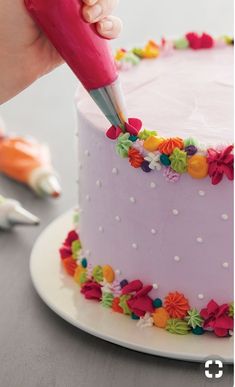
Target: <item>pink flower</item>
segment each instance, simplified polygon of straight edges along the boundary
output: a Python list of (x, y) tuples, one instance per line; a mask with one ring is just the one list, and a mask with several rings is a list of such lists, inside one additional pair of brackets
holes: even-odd
[(233, 149), (233, 145), (227, 147), (220, 151), (210, 148), (207, 152), (207, 159), (209, 166), (208, 172), (210, 177), (212, 178), (212, 184), (215, 185), (219, 183), (223, 178), (224, 173), (230, 181), (234, 179), (234, 165), (233, 167), (234, 159), (234, 155), (231, 153)]
[(96, 282), (88, 281), (83, 285), (81, 289), (81, 293), (84, 294), (85, 298), (91, 300), (93, 299), (94, 300), (100, 301), (102, 297), (101, 285)]
[(202, 309), (200, 313), (201, 317), (205, 320), (204, 323), (203, 328), (211, 328), (217, 336), (222, 337), (226, 336), (229, 334), (229, 330), (233, 330), (233, 318), (228, 316), (229, 306), (228, 304), (224, 304), (220, 306), (213, 300), (211, 300), (208, 304), (206, 308)]
[[(128, 122), (125, 123), (125, 131), (130, 133), (128, 134), (132, 135), (137, 136), (142, 126), (142, 122), (140, 119), (136, 118), (130, 118), (129, 117)], [(113, 140), (117, 139), (122, 132), (122, 129), (113, 125), (113, 126), (110, 127), (106, 133), (106, 136), (111, 139)]]
[(152, 285), (149, 285), (144, 287), (140, 290), (132, 297), (126, 302), (128, 306), (134, 314), (140, 317), (144, 317), (147, 312), (152, 313), (154, 312), (153, 302), (151, 298), (150, 298), (148, 294), (152, 289)]
[(166, 167), (168, 168), (165, 168), (163, 175), (166, 179), (169, 182), (173, 182), (171, 183), (178, 182), (181, 176), (180, 174), (175, 171), (170, 167)]

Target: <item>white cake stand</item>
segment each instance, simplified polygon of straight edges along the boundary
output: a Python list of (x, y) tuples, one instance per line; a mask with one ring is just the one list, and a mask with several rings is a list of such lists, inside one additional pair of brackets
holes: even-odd
[(34, 246), (31, 256), (30, 266), (32, 281), (38, 293), (44, 302), (56, 313), (74, 326), (100, 338), (131, 349), (154, 355), (189, 361), (204, 361), (208, 358), (217, 356), (227, 363), (233, 363), (233, 338), (217, 338), (210, 334), (199, 336), (191, 334), (184, 336), (173, 335), (162, 329), (152, 328), (143, 328), (137, 327), (136, 322), (128, 317), (114, 312), (110, 309), (106, 309), (97, 303), (92, 301), (88, 301), (81, 295), (78, 287), (71, 278), (64, 273), (61, 267), (58, 250), (67, 233), (72, 227), (72, 210), (57, 219), (48, 226), (39, 237)]

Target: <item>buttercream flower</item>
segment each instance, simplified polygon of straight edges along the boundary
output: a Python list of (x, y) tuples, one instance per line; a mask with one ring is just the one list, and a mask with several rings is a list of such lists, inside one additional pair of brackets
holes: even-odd
[(188, 301), (183, 294), (177, 292), (177, 291), (175, 292), (170, 292), (165, 298), (164, 302), (164, 306), (168, 313), (169, 313), (170, 317), (176, 318), (180, 318), (181, 319), (185, 317), (189, 309), (189, 305)]
[(150, 285), (144, 287), (140, 290), (126, 302), (128, 306), (134, 314), (140, 317), (144, 316), (146, 312), (153, 313), (154, 309), (153, 304), (153, 300), (149, 297), (148, 293), (152, 290), (152, 286)]
[(191, 329), (190, 328), (186, 321), (176, 318), (172, 318), (167, 321), (166, 330), (174, 334), (184, 335), (189, 333)]
[(158, 150), (162, 153), (166, 154), (167, 155), (171, 155), (174, 150), (174, 149), (178, 148), (179, 149), (183, 149), (184, 143), (182, 139), (178, 137), (174, 137), (176, 138), (170, 138), (166, 139), (159, 145)]
[(138, 136), (140, 139), (145, 141), (147, 139), (152, 136), (157, 136), (157, 132), (156, 131), (152, 131), (145, 129), (141, 131), (140, 131), (138, 135)]
[(171, 168), (177, 172), (181, 174), (186, 172), (187, 170), (187, 153), (183, 151), (176, 147), (170, 157), (171, 163)]
[(211, 300), (208, 304), (206, 308), (202, 309), (200, 312), (201, 317), (205, 320), (203, 326), (203, 328), (208, 329), (214, 331), (215, 334), (220, 337), (223, 337), (228, 335), (230, 330), (233, 330), (233, 318), (228, 315), (229, 313), (229, 306), (228, 304), (224, 304), (219, 306), (214, 300)]
[(144, 150), (143, 145), (144, 141), (139, 139), (136, 139), (138, 140), (134, 142), (132, 146), (135, 149), (142, 155), (146, 155), (147, 153), (145, 149)]
[(220, 151), (210, 148), (207, 153), (207, 161), (209, 165), (208, 173), (212, 180), (212, 184), (215, 185), (219, 183), (223, 179), (224, 173), (230, 181), (234, 179), (234, 156), (232, 153), (233, 149), (233, 145), (227, 147)]
[(198, 154), (196, 154), (191, 157), (188, 158), (188, 167), (187, 165), (188, 170), (188, 174), (192, 177), (196, 179), (201, 179), (205, 178), (208, 174), (208, 164), (207, 159), (204, 155)]
[(117, 141), (116, 148), (117, 153), (123, 158), (127, 157), (128, 155), (129, 149), (130, 149), (132, 145), (132, 141), (129, 140), (129, 133), (124, 133), (126, 134), (120, 134)]
[(97, 265), (93, 268), (92, 275), (95, 281), (99, 283), (103, 281), (103, 270), (101, 266)]
[(228, 314), (230, 317), (234, 317), (234, 303), (233, 302), (229, 304), (229, 312)]
[(165, 308), (163, 307), (159, 307), (154, 311), (153, 316), (154, 323), (157, 327), (161, 328), (165, 328), (167, 324), (167, 322), (170, 318), (169, 314)]
[(185, 35), (189, 43), (190, 48), (197, 50), (200, 49), (208, 49), (213, 47), (214, 46), (214, 42), (213, 38), (209, 35), (205, 33), (201, 34), (203, 35), (198, 35), (198, 34), (194, 32), (191, 32)]
[(141, 316), (137, 323), (137, 326), (141, 328), (143, 328), (152, 327), (154, 322), (153, 319), (153, 318), (151, 314), (147, 312), (142, 318)]
[(101, 288), (101, 287), (97, 282), (89, 281), (84, 284), (83, 284), (81, 289), (81, 293), (84, 294), (85, 298), (88, 299), (99, 300), (97, 301), (101, 300), (102, 295)]
[(102, 306), (106, 307), (107, 308), (111, 308), (112, 306), (114, 297), (112, 293), (111, 293), (106, 292), (102, 294), (102, 297), (101, 302)]
[(168, 167), (164, 169), (163, 175), (166, 179), (169, 182), (173, 182), (171, 183), (178, 182), (181, 176), (182, 175), (172, 169), (171, 167)]
[(127, 315), (131, 315), (132, 312), (127, 303), (131, 296), (127, 294), (124, 294), (120, 296), (119, 306), (122, 308), (123, 313)]
[(143, 156), (134, 148), (130, 148), (128, 153), (129, 161), (132, 167), (137, 168), (139, 168), (144, 160)]
[(161, 170), (162, 166), (160, 160), (161, 153), (160, 152), (156, 152), (154, 153), (148, 153), (148, 155), (143, 159), (148, 162), (149, 162), (149, 168), (153, 170), (155, 169), (159, 171)]
[(73, 258), (72, 256), (70, 257), (64, 258), (62, 261), (64, 267), (68, 275), (73, 276), (74, 276), (74, 274), (76, 270), (77, 266), (76, 262)]
[(185, 318), (185, 319), (190, 327), (191, 326), (194, 330), (197, 327), (202, 327), (204, 321), (202, 317), (200, 315), (197, 309), (193, 308), (194, 309), (188, 310), (187, 315)]
[(75, 242), (80, 244), (79, 237), (78, 233), (74, 230), (73, 230), (69, 232), (62, 246), (59, 250), (61, 259), (64, 259), (73, 255), (72, 247), (73, 243)]

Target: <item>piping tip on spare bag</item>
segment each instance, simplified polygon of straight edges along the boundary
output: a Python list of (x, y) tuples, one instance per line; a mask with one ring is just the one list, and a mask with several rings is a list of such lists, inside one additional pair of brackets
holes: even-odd
[(34, 20), (39, 27), (45, 34), (81, 82), (112, 125), (121, 127), (127, 120), (125, 106), (117, 71), (113, 56), (107, 40), (103, 38), (97, 33), (95, 25), (85, 22), (82, 15), (82, 8), (84, 4), (81, 0), (25, 0), (26, 7)]
[(18, 225), (38, 225), (40, 221), (37, 217), (22, 207), (20, 203), (18, 201), (11, 199), (4, 198), (4, 197), (0, 195), (0, 230), (9, 230), (15, 226)]

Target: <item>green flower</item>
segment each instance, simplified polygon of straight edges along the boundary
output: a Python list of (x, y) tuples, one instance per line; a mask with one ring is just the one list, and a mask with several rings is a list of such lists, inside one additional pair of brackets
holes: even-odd
[(117, 153), (123, 158), (127, 157), (128, 156), (128, 152), (131, 146), (132, 146), (132, 142), (129, 138), (130, 134), (128, 133), (124, 133), (126, 134), (120, 134), (117, 141), (116, 148)]
[(76, 240), (72, 242), (72, 255), (75, 260), (78, 258), (79, 251), (81, 250), (81, 242), (78, 240)]
[(92, 275), (95, 281), (99, 283), (103, 281), (103, 270), (101, 266), (97, 265), (98, 266), (95, 266), (92, 272)]
[(184, 335), (189, 333), (191, 329), (188, 325), (186, 321), (176, 318), (171, 318), (173, 319), (169, 319), (167, 322), (166, 330), (174, 334)]
[(186, 172), (187, 170), (187, 153), (183, 151), (182, 152), (179, 148), (175, 148), (173, 152), (169, 158), (170, 158), (171, 162), (171, 168), (176, 171), (176, 172), (181, 174)]
[(157, 132), (156, 131), (152, 131), (145, 129), (141, 131), (140, 131), (138, 135), (139, 139), (144, 140), (148, 139), (151, 136), (157, 136)]
[(185, 49), (189, 47), (189, 43), (187, 39), (184, 37), (181, 38), (174, 41), (174, 47), (177, 49)]
[(127, 52), (122, 60), (122, 61), (131, 63), (131, 64), (135, 65), (139, 64), (140, 61), (140, 57), (133, 52), (129, 51), (131, 52)]
[(129, 315), (133, 314), (132, 313), (130, 309), (127, 304), (128, 299), (129, 300), (131, 296), (129, 295), (122, 295), (120, 298), (119, 306), (123, 309), (124, 314)]
[(234, 303), (233, 302), (229, 304), (229, 312), (228, 314), (230, 317), (234, 317)]
[(101, 301), (102, 306), (106, 307), (107, 308), (111, 308), (112, 306), (113, 301), (114, 297), (112, 293), (103, 293)]
[(191, 137), (187, 138), (184, 140), (184, 146), (185, 148), (189, 146), (194, 146), (198, 147), (199, 145), (198, 141), (195, 139)]
[(194, 308), (188, 311), (188, 314), (185, 318), (185, 319), (190, 327), (191, 326), (194, 330), (197, 327), (202, 327), (203, 321), (204, 321), (202, 317), (200, 315), (197, 309)]
[(80, 284), (83, 284), (87, 282), (87, 272), (86, 271), (82, 271), (79, 277), (79, 280)]
[(144, 53), (143, 49), (139, 48), (133, 48), (132, 50), (133, 54), (134, 54), (140, 58), (144, 57), (143, 56), (143, 52)]
[(78, 210), (74, 210), (73, 217), (73, 224), (76, 229), (79, 223), (79, 212)]

